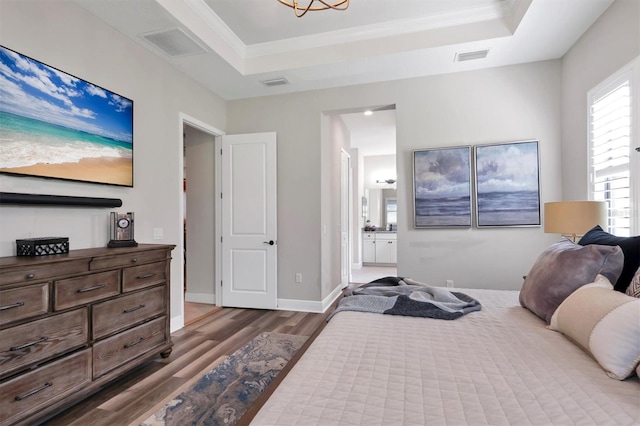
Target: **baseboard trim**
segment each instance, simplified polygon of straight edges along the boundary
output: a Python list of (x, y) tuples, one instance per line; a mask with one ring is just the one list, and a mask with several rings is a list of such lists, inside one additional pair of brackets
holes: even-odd
[(277, 310), (284, 310), (317, 313), (324, 313), (342, 293), (341, 285), (338, 285), (330, 294), (321, 301), (296, 300), (290, 299), (277, 299)]
[(177, 315), (179, 316), (172, 317), (170, 320), (170, 333), (172, 333), (181, 329), (184, 327), (184, 322), (183, 315)]
[(301, 300), (285, 299), (277, 299), (277, 309), (280, 310), (296, 311), (303, 312), (322, 313), (322, 302), (316, 301)]
[(216, 304), (215, 294), (203, 293), (191, 293), (187, 292), (185, 295), (185, 301), (188, 302), (197, 303)]

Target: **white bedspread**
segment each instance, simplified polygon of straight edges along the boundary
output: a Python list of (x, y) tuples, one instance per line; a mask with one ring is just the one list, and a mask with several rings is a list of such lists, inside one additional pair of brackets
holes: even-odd
[(545, 328), (544, 322), (519, 305), (517, 291), (476, 290), (460, 289), (481, 302), (482, 310), (451, 321), (355, 312), (341, 312), (333, 318), (254, 418), (252, 425), (594, 425), (640, 425), (640, 382), (635, 376), (622, 382), (609, 378), (594, 360), (560, 334)]

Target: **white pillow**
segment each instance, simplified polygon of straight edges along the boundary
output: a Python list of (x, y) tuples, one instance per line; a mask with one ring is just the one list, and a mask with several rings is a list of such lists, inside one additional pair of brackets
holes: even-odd
[(593, 357), (611, 378), (623, 380), (632, 375), (636, 368), (640, 369), (640, 299), (628, 296), (623, 293), (613, 290), (610, 283), (602, 283), (606, 278), (599, 276), (594, 283), (586, 285), (576, 290), (562, 302), (552, 316), (549, 328), (561, 332)]
[(626, 294), (630, 296), (640, 298), (640, 266), (635, 273), (626, 291)]

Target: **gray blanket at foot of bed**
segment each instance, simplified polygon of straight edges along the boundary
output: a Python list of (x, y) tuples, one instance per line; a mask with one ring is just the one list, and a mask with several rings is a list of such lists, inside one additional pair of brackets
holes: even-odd
[(337, 313), (343, 311), (354, 311), (386, 314), (434, 318), (439, 319), (452, 320), (471, 312), (480, 310), (481, 306), (478, 301), (462, 293), (450, 291), (444, 288), (431, 286), (408, 278), (396, 277), (386, 277), (363, 285), (353, 290), (352, 295), (342, 299), (334, 312), (328, 317), (327, 322)]

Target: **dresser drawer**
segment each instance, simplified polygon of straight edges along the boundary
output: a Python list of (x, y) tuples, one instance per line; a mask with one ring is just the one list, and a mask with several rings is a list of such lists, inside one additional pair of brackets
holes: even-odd
[(167, 340), (166, 315), (150, 322), (143, 324), (132, 329), (106, 339), (100, 342), (96, 342), (93, 347), (93, 378), (95, 379), (104, 374), (133, 359), (165, 343)]
[(5, 284), (25, 282), (35, 282), (49, 279), (53, 277), (66, 276), (89, 271), (89, 267), (88, 260), (81, 260), (68, 261), (48, 264), (29, 265), (4, 269), (0, 275), (0, 284)]
[(55, 281), (54, 286), (54, 310), (60, 310), (84, 304), (111, 296), (119, 294), (119, 271), (115, 270), (102, 273), (98, 273), (64, 280)]
[(90, 269), (95, 270), (125, 267), (140, 264), (163, 260), (167, 258), (167, 250), (154, 250), (150, 251), (129, 253), (111, 256), (98, 257), (93, 259), (90, 264)]
[(166, 282), (166, 261), (127, 268), (123, 269), (123, 292), (126, 292)]
[(0, 370), (4, 376), (26, 365), (55, 356), (71, 349), (88, 343), (88, 310), (84, 308), (57, 315), (52, 316), (25, 324), (0, 331)]
[(165, 287), (163, 286), (130, 294), (126, 296), (94, 305), (92, 313), (92, 320), (93, 338), (97, 339), (108, 334), (124, 329), (132, 325), (154, 316), (162, 314), (166, 312), (165, 297)]
[(10, 380), (0, 385), (0, 424), (10, 424), (18, 420), (23, 414), (36, 413), (45, 406), (63, 398), (91, 381), (91, 350), (84, 350)]
[(0, 291), (0, 325), (6, 324), (20, 320), (44, 314), (49, 311), (49, 283), (42, 283)]

